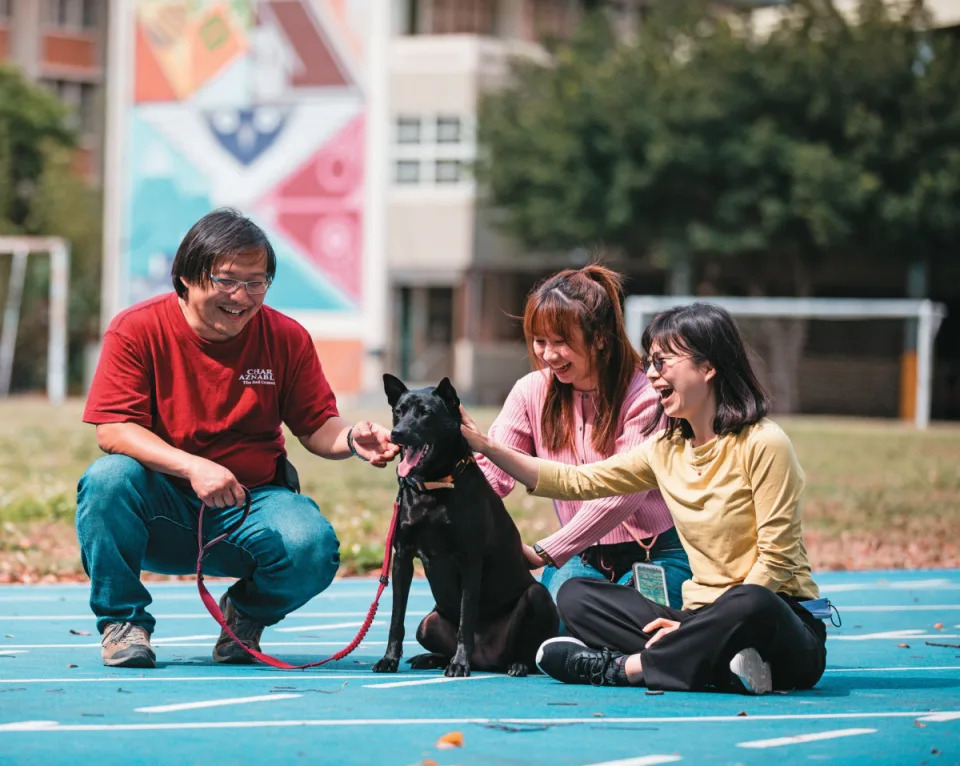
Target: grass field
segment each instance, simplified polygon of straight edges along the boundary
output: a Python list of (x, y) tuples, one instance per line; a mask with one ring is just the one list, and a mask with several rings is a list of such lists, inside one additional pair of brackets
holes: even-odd
[[(826, 418), (778, 418), (793, 440), (808, 480), (804, 506), (805, 537), (815, 569), (960, 567), (960, 424), (938, 424), (923, 433), (897, 422)], [(14, 398), (0, 402), (0, 582), (32, 582), (76, 579), (83, 576), (73, 526), (76, 482), (87, 465), (99, 455), (93, 428), (79, 422), (83, 403), (76, 399), (56, 408), (40, 398)], [(357, 461), (325, 461), (308, 455), (295, 440), (288, 440), (292, 459), (300, 473), (304, 491), (319, 503), (341, 538), (345, 574), (379, 568), (384, 537), (396, 490), (396, 478), (392, 468), (379, 471)], [(520, 489), (505, 500), (526, 541), (532, 542), (557, 528), (550, 501), (529, 497)], [(386, 405), (380, 410), (344, 410), (347, 418), (371, 417), (385, 423), (389, 415)], [(481, 409), (471, 413), (485, 426), (495, 417), (495, 409)]]

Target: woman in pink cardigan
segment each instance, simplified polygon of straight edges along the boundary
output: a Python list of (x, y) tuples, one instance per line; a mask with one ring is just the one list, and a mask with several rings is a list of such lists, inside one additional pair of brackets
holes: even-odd
[[(524, 332), (533, 365), (538, 369), (517, 381), (489, 432), (489, 438), (527, 454), (571, 464), (591, 463), (628, 450), (644, 442), (643, 429), (656, 415), (658, 398), (642, 370), (639, 356), (627, 338), (622, 313), (622, 277), (596, 263), (577, 270), (565, 270), (543, 281), (528, 297), (523, 318)], [(573, 577), (589, 577), (624, 584), (631, 582), (633, 562), (648, 562), (664, 568), (670, 607), (682, 607), (681, 584), (691, 576), (689, 563), (673, 525), (672, 518), (658, 490), (588, 501), (554, 501), (561, 529), (523, 550), (532, 568), (544, 566), (541, 580), (555, 598), (562, 583)], [(477, 459), (490, 484), (501, 497), (510, 493), (516, 482), (483, 456)]]

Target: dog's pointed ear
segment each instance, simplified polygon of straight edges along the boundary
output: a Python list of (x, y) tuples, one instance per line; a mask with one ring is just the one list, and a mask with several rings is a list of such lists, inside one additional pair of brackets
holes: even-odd
[(394, 407), (401, 396), (408, 391), (406, 385), (398, 378), (388, 373), (383, 374), (384, 388), (390, 406)]
[(445, 377), (434, 390), (434, 393), (442, 399), (451, 412), (459, 416), (460, 401), (458, 395), (449, 378)]

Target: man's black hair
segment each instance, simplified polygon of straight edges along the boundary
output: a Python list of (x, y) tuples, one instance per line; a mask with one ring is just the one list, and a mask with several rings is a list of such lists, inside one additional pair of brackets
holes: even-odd
[(211, 273), (225, 257), (260, 251), (266, 255), (266, 278), (272, 282), (276, 271), (276, 258), (274, 250), (263, 230), (240, 212), (231, 208), (220, 208), (209, 213), (195, 223), (184, 237), (177, 251), (171, 270), (172, 282), (178, 296), (185, 297), (188, 288), (181, 280), (206, 287)]

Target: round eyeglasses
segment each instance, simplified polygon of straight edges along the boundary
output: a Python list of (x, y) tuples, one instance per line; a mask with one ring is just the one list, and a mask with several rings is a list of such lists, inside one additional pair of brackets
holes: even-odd
[(265, 293), (271, 284), (271, 280), (258, 280), (244, 281), (210, 275), (210, 279), (217, 291), (229, 294), (236, 292), (242, 285), (248, 295), (261, 295)]
[(649, 357), (644, 356), (640, 358), (643, 370), (647, 370), (652, 366), (655, 371), (659, 374), (663, 371), (664, 367), (673, 362), (684, 359), (691, 358), (691, 355), (667, 355), (666, 356), (656, 355)]

